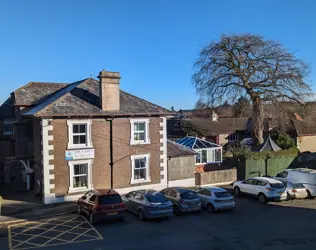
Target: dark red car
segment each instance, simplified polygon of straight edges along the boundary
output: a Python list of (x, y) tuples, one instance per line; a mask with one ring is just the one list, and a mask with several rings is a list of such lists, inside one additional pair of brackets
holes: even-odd
[(99, 189), (93, 190), (87, 192), (78, 200), (77, 205), (77, 209), (79, 214), (83, 214), (87, 215), (91, 224), (93, 224), (103, 219), (115, 219), (124, 220), (125, 210), (125, 206), (122, 200), (120, 195), (115, 191), (111, 189)]

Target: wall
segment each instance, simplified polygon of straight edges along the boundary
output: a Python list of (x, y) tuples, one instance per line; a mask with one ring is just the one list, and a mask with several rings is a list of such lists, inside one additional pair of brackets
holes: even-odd
[(194, 155), (190, 155), (188, 156), (172, 157), (168, 162), (168, 181), (181, 180), (183, 179), (194, 178), (195, 162), (195, 157)]
[(34, 159), (33, 157), (34, 165), (32, 166), (30, 166), (34, 169), (35, 173), (35, 190), (36, 192), (40, 192), (40, 186), (37, 181), (42, 181), (43, 176), (42, 171), (42, 145), (41, 126), (41, 121), (38, 119), (34, 119), (33, 122), (33, 145)]
[(222, 170), (212, 171), (209, 172), (195, 173), (195, 184), (201, 186), (210, 184), (214, 184), (229, 183), (233, 182), (237, 180), (237, 169), (233, 168), (235, 169)]
[(220, 134), (219, 137), (219, 145), (221, 145), (221, 146), (227, 143), (228, 141), (228, 139), (225, 139), (230, 135), (228, 134)]
[(285, 157), (281, 158), (261, 159), (255, 160), (257, 159), (251, 159), (236, 161), (237, 168), (238, 172), (238, 176), (237, 176), (239, 180), (243, 180), (252, 177), (260, 176), (265, 175), (274, 176), (278, 173), (287, 168), (288, 168), (295, 159), (296, 158), (290, 157)]
[[(121, 119), (113, 119), (113, 132), (114, 172), (114, 188), (120, 190), (128, 190), (125, 188), (131, 188), (142, 185), (152, 185), (161, 183), (161, 178), (167, 178), (160, 175), (164, 171), (162, 163), (165, 157), (162, 152), (166, 146), (161, 144), (165, 135), (161, 131), (163, 118), (150, 118), (149, 131), (151, 144), (137, 145), (130, 145), (131, 129), (130, 119)], [(69, 168), (68, 163), (65, 159), (65, 152), (68, 142), (68, 131), (67, 120), (63, 119), (56, 119), (52, 121), (53, 128), (52, 132), (53, 138), (53, 160), (50, 160), (50, 164), (54, 166), (53, 170), (50, 170), (50, 174), (54, 175), (54, 180), (51, 180), (50, 184), (54, 185), (54, 189), (51, 189), (51, 193), (54, 193), (56, 198), (67, 196), (69, 184)], [(92, 166), (92, 178), (93, 188), (97, 189), (104, 188), (110, 188), (110, 169), (109, 162), (110, 157), (109, 144), (109, 123), (102, 119), (92, 119), (92, 123), (91, 127), (93, 148), (95, 149), (95, 155)], [(130, 185), (132, 171), (130, 155), (145, 154), (150, 153), (150, 173), (151, 181), (143, 184)]]
[(302, 152), (310, 151), (312, 152), (316, 152), (316, 136), (303, 136), (298, 138), (297, 139), (297, 145), (301, 153)]

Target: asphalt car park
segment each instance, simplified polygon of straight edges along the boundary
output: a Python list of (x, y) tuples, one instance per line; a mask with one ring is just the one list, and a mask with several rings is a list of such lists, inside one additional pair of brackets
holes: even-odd
[[(262, 204), (256, 199), (245, 197), (237, 197), (235, 210), (212, 213), (203, 212), (199, 214), (195, 213), (176, 216), (166, 220), (140, 221), (136, 215), (127, 212), (124, 222), (111, 221), (97, 224), (95, 228), (98, 232), (88, 239), (80, 238), (79, 234), (87, 235), (84, 230), (71, 238), (66, 237), (70, 228), (63, 230), (59, 228), (61, 236), (66, 235), (65, 238), (56, 237), (66, 242), (54, 242), (42, 243), (30, 240), (17, 238), (20, 229), (11, 228), (11, 234), (12, 249), (21, 249), (20, 242), (13, 240), (27, 241), (41, 246), (29, 245), (25, 248), (56, 249), (74, 249), (79, 250), (90, 249), (94, 250), (119, 249), (125, 250), (140, 249), (179, 249), (183, 250), (190, 249), (295, 249), (316, 249), (316, 239), (315, 235), (316, 227), (316, 200), (295, 200)], [(79, 223), (84, 222), (83, 226), (89, 228), (91, 233), (95, 232), (93, 227), (81, 217), (74, 214), (59, 221), (54, 221), (52, 227), (46, 227), (48, 231), (53, 227), (67, 225), (74, 227)], [(24, 229), (29, 229), (35, 236), (46, 236), (40, 232), (34, 232), (31, 223), (27, 228), (23, 229), (24, 233), (29, 233)], [(0, 242), (0, 249), (7, 249), (9, 238), (3, 246)], [(73, 218), (74, 224), (60, 224)], [(53, 221), (45, 220), (39, 223), (47, 224)], [(42, 239), (46, 242), (51, 239)], [(40, 224), (35, 224), (44, 229)]]

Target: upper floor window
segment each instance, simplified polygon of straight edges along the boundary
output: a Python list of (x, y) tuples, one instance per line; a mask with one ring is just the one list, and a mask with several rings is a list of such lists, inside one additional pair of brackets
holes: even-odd
[(69, 120), (67, 121), (68, 127), (68, 149), (75, 148), (79, 148), (92, 147), (91, 136), (91, 120)]
[(12, 118), (4, 118), (3, 134), (6, 135), (12, 135), (13, 133), (13, 129)]
[(149, 134), (149, 119), (132, 119), (130, 120), (131, 126), (131, 138), (130, 142), (132, 145), (135, 144), (148, 144), (150, 143)]

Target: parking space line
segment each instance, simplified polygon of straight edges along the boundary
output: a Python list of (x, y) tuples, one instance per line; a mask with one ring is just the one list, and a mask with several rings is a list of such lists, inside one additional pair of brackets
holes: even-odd
[[(103, 238), (96, 228), (90, 224), (86, 218), (80, 215), (75, 216), (65, 216), (58, 218), (54, 217), (54, 218), (39, 220), (41, 221), (30, 221), (12, 225), (8, 225), (8, 232), (9, 248), (10, 250), (25, 249), (35, 248), (47, 246), (53, 246), (81, 242), (85, 242), (97, 240), (102, 240)], [(23, 241), (15, 238), (20, 235), (28, 237)], [(43, 230), (45, 231), (40, 233), (35, 235), (31, 230)], [(36, 240), (44, 240), (44, 243), (36, 244)], [(52, 236), (45, 236), (44, 234), (49, 233), (47, 232), (52, 232)], [(90, 239), (80, 240), (80, 237), (84, 237), (84, 236)], [(53, 226), (50, 228), (45, 228), (45, 226)], [(12, 231), (15, 229), (19, 231), (16, 232)], [(59, 224), (56, 222), (63, 222)], [(89, 232), (94, 232), (92, 233), (86, 234)], [(64, 234), (66, 238), (64, 236), (60, 238)], [(66, 239), (69, 237), (69, 240)]]

